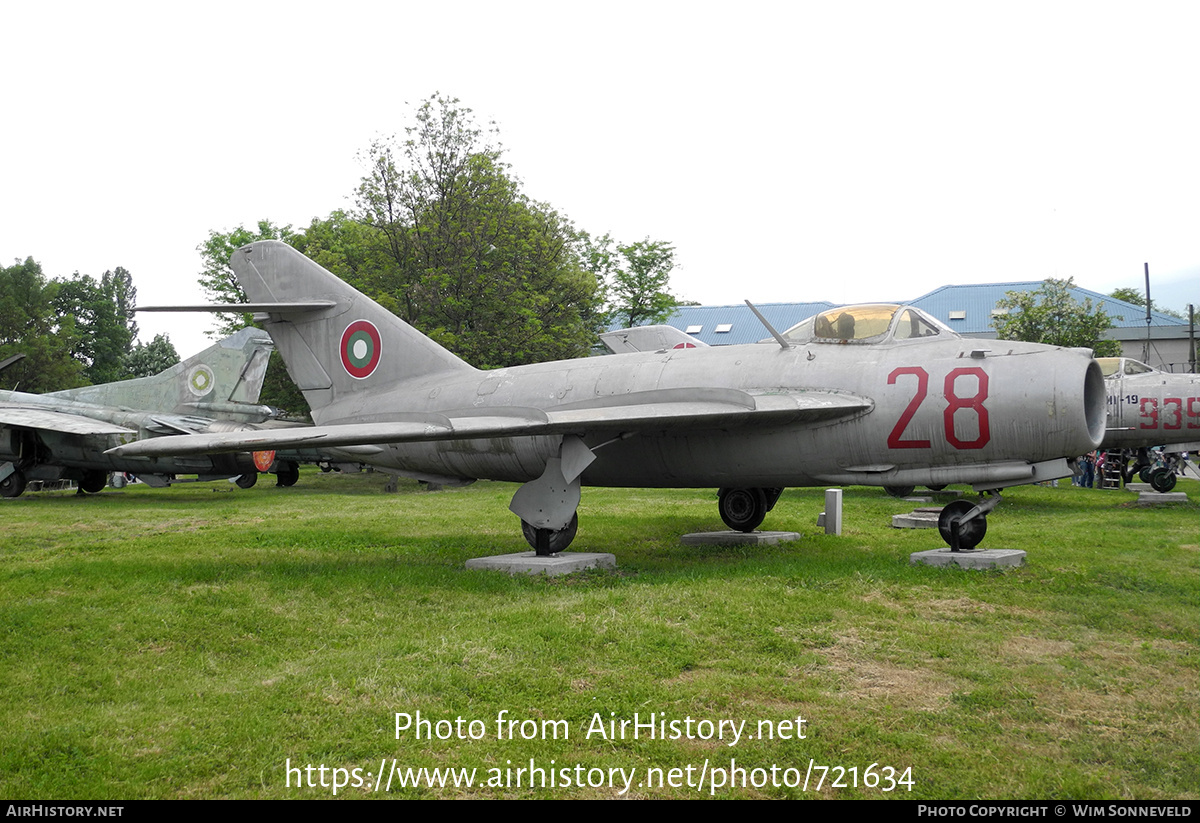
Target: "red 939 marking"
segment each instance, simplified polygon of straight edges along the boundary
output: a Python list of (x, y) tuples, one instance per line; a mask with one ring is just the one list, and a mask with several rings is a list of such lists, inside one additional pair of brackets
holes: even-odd
[(1157, 397), (1142, 397), (1139, 406), (1139, 428), (1144, 429), (1157, 429), (1161, 426), (1165, 430), (1181, 430), (1186, 419), (1186, 429), (1200, 429), (1200, 397), (1166, 397), (1162, 399), (1161, 406)]
[[(976, 367), (955, 368), (946, 375), (943, 392), (947, 405), (943, 412), (944, 434), (947, 442), (956, 449), (982, 449), (990, 440), (990, 428), (988, 411), (983, 402), (988, 398), (988, 375), (983, 369)], [(918, 439), (903, 439), (904, 432), (928, 394), (929, 375), (922, 367), (899, 367), (888, 375), (888, 385), (894, 385), (900, 376), (913, 376), (917, 379), (916, 392), (888, 437), (888, 448), (931, 448), (931, 441)], [(960, 412), (974, 412), (977, 425), (977, 437), (969, 440), (960, 439), (955, 431), (955, 415)], [(975, 377), (976, 393), (969, 396), (960, 396), (958, 382), (961, 377)]]

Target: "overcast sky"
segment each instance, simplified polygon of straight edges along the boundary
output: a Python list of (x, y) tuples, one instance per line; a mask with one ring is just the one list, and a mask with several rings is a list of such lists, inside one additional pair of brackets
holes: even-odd
[[(402, 132), (416, 104), (437, 92), (458, 98), (483, 121), (496, 120), (509, 161), (530, 197), (549, 204), (591, 233), (670, 241), (677, 247), (676, 295), (705, 303), (906, 299), (947, 284), (1067, 278), (1096, 291), (1142, 286), (1143, 262), (1150, 263), (1154, 299), (1178, 310), (1200, 301), (1200, 72), (1196, 60), (1200, 4), (1195, 2), (706, 2), (340, 2), (5, 3), (0, 172), (0, 262), (34, 257), (50, 277), (127, 267), (143, 303), (200, 302), (198, 246), (209, 234), (266, 219), (299, 227), (344, 207), (364, 171), (355, 157), (377, 136)], [(167, 329), (183, 357), (203, 348), (207, 316), (140, 315), (143, 340)]]

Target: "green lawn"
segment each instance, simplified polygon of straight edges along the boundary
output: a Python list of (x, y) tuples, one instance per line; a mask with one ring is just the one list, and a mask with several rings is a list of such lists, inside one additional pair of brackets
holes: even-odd
[[(1200, 627), (1200, 486), (1185, 480), (1186, 505), (1140, 510), (1127, 492), (1037, 487), (1012, 488), (991, 518), (984, 547), (1027, 549), (1028, 566), (998, 573), (910, 566), (909, 553), (943, 545), (935, 532), (890, 529), (891, 515), (913, 508), (873, 488), (846, 489), (843, 536), (827, 537), (814, 526), (823, 490), (788, 490), (763, 526), (804, 532), (797, 543), (761, 548), (684, 548), (679, 534), (720, 528), (714, 491), (584, 490), (575, 549), (613, 552), (620, 568), (550, 580), (463, 569), (466, 558), (527, 549), (507, 504), (516, 486), (494, 483), (430, 493), (412, 484), (384, 494), (385, 476), (304, 474), (294, 488), (238, 489), (227, 483), (113, 490), (88, 498), (48, 491), (0, 502), (0, 797), (37, 799), (331, 797), (336, 773), (339, 797), (624, 797), (1195, 798), (1200, 794), (1198, 631)], [(372, 789), (394, 767), (474, 770), (474, 785), (408, 788)], [(600, 735), (635, 719), (655, 717), (655, 739)], [(396, 714), (417, 715), (431, 724), (396, 737)]]

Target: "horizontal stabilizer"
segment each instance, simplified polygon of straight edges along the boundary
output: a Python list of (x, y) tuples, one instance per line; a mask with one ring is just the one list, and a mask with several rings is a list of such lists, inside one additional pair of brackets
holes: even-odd
[(207, 434), (146, 440), (110, 450), (119, 456), (160, 456), (294, 448), (456, 440), (481, 440), (502, 437), (696, 431), (730, 428), (752, 424), (758, 426), (785, 425), (800, 421), (814, 423), (832, 420), (872, 409), (871, 401), (852, 395), (818, 391), (753, 395), (732, 390), (673, 390), (626, 395), (588, 402), (584, 407), (541, 410), (531, 408), (501, 407), (412, 416), (390, 422), (343, 424), (265, 431)]
[(300, 314), (323, 311), (337, 305), (332, 301), (310, 301), (306, 302), (282, 302), (231, 304), (182, 305), (168, 306), (138, 306), (133, 310), (140, 312), (229, 312), (244, 313), (261, 312), (277, 314)]

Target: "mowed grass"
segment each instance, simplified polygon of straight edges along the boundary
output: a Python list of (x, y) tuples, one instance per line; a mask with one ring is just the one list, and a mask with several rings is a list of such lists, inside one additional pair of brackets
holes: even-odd
[[(843, 536), (826, 536), (813, 524), (823, 505), (823, 490), (787, 490), (763, 527), (801, 531), (801, 541), (773, 547), (686, 548), (680, 534), (721, 528), (713, 491), (584, 489), (576, 550), (613, 552), (619, 569), (546, 580), (464, 569), (467, 558), (527, 550), (507, 504), (516, 486), (494, 482), (432, 493), (402, 482), (398, 493), (385, 494), (383, 474), (325, 475), (307, 470), (296, 487), (240, 490), (226, 483), (109, 490), (93, 497), (34, 492), (0, 504), (0, 797), (48, 799), (331, 797), (334, 768), (362, 785), (339, 786), (337, 797), (459, 797), (1194, 798), (1200, 793), (1198, 483), (1181, 480), (1189, 504), (1139, 509), (1128, 492), (1038, 487), (1013, 488), (990, 519), (986, 547), (1026, 549), (1028, 566), (999, 573), (910, 566), (909, 553), (943, 546), (935, 532), (890, 529), (891, 516), (914, 507), (873, 488), (846, 489)], [(746, 721), (741, 741), (702, 739), (707, 726), (670, 740), (600, 736), (593, 721), (632, 719), (675, 721)], [(396, 767), (475, 769), (475, 785), (372, 790), (376, 773)], [(477, 721), (480, 738), (396, 735), (396, 712), (427, 719)], [(870, 764), (912, 779), (889, 792), (863, 785)], [(534, 739), (499, 739), (496, 721), (503, 711)], [(838, 786), (817, 785), (810, 765), (846, 768)], [(513, 772), (531, 761), (546, 772), (535, 788)], [(608, 769), (638, 770), (628, 793)], [(563, 768), (593, 785), (561, 785)], [(804, 740), (783, 722), (804, 718)]]

